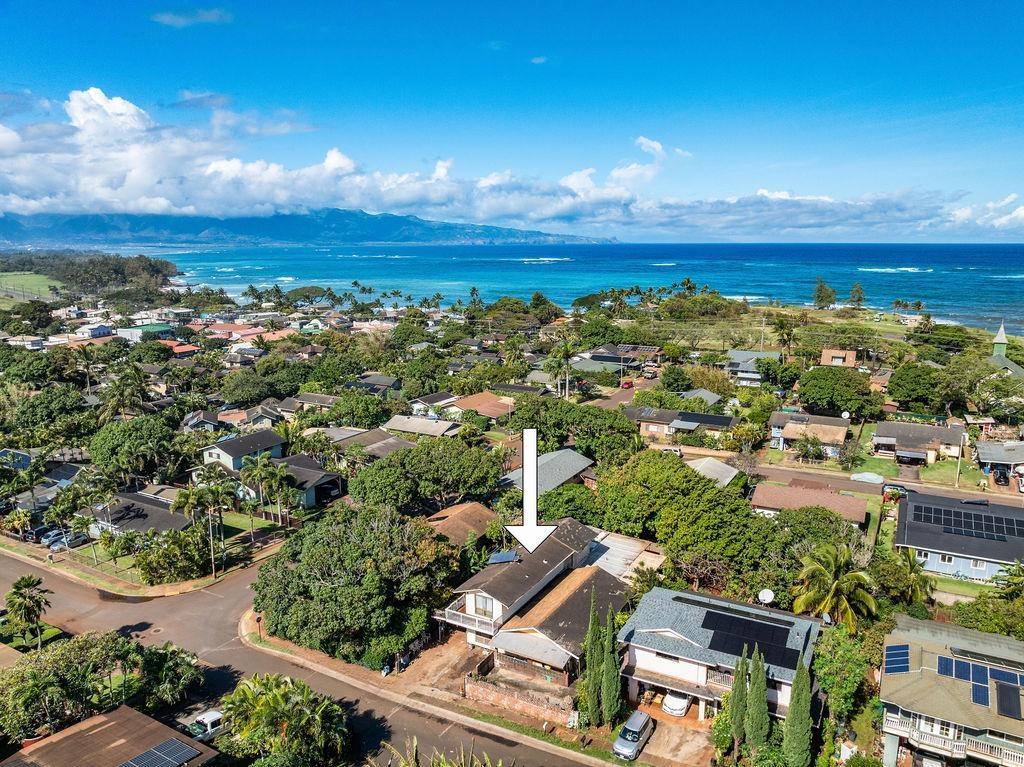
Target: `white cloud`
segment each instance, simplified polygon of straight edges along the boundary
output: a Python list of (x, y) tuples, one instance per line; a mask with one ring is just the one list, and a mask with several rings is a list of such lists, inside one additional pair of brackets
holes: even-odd
[(21, 137), (16, 131), (1, 124), (0, 125), (0, 155), (13, 153), (19, 146), (21, 142)]
[(633, 144), (650, 162), (623, 161), (603, 176), (596, 165), (570, 171), (556, 180), (517, 175), (513, 169), (498, 170), (475, 177), (459, 177), (452, 158), (444, 158), (421, 170), (368, 169), (336, 147), (327, 149), (319, 161), (295, 168), (267, 159), (240, 159), (239, 142), (279, 124), (300, 125), (289, 112), (266, 117), (214, 107), (207, 125), (163, 126), (136, 104), (94, 88), (71, 92), (64, 104), (64, 121), (27, 123), (15, 129), (0, 125), (0, 212), (148, 212), (217, 215), (257, 215), (332, 207), (412, 214), (430, 218), (570, 231), (677, 238), (796, 239), (936, 238), (983, 236), (1019, 239), (1024, 232), (1024, 207), (1013, 193), (991, 203), (966, 203), (964, 194), (911, 190), (844, 199), (801, 191), (763, 189), (723, 199), (683, 199), (653, 195), (647, 185), (663, 167), (667, 151), (661, 142), (646, 136), (635, 137)]
[(643, 151), (655, 157), (660, 158), (664, 156), (664, 152), (663, 145), (659, 142), (641, 135), (636, 138), (634, 143)]
[(687, 150), (677, 147), (673, 148), (674, 154), (681, 158), (688, 159), (693, 157), (693, 153)]
[(195, 25), (206, 24), (225, 24), (233, 21), (233, 15), (229, 12), (222, 8), (211, 8), (207, 9), (199, 9), (189, 12), (174, 12), (168, 11), (156, 13), (151, 16), (151, 20), (159, 24), (177, 29), (181, 29)]
[(178, 92), (178, 99), (169, 106), (178, 108), (193, 109), (214, 109), (227, 107), (230, 103), (230, 98), (225, 95), (203, 90), (197, 91), (185, 89)]
[(542, 65), (548, 62), (548, 58), (545, 56), (535, 56), (530, 59), (530, 63), (534, 65)]

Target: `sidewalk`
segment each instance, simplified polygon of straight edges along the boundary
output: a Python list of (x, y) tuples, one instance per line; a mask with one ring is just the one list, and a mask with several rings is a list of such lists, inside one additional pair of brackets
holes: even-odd
[[(518, 740), (536, 749), (592, 767), (605, 767), (616, 762), (609, 752), (607, 760), (553, 744), (520, 731), (501, 726), (462, 712), (470, 710), (461, 696), (435, 687), (418, 683), (409, 671), (382, 677), (380, 673), (333, 658), (287, 641), (271, 637), (264, 631), (262, 640), (258, 639), (259, 631), (254, 612), (250, 609), (240, 619), (238, 627), (239, 638), (247, 647), (277, 656), (371, 694), (377, 695), (401, 706), (497, 737)], [(647, 759), (645, 754), (644, 761), (637, 764), (649, 764), (658, 767), (673, 767), (673, 762), (660, 759)], [(509, 712), (496, 710), (492, 716), (509, 720)]]

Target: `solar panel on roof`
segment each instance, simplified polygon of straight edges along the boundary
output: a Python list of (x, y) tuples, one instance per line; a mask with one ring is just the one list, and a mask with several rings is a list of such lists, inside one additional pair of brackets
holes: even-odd
[(939, 656), (937, 660), (937, 673), (942, 676), (951, 677), (953, 676), (954, 663), (952, 657), (943, 656)]
[(965, 661), (959, 660), (955, 660), (955, 678), (961, 680), (969, 680), (971, 673), (971, 664)]
[(980, 664), (972, 664), (972, 668), (971, 679), (973, 683), (988, 685), (989, 678), (988, 675), (988, 667)]
[(200, 751), (176, 738), (171, 738), (119, 765), (119, 767), (181, 767), (189, 761), (200, 754)]
[(1018, 720), (1022, 720), (1021, 709), (1021, 694), (1020, 690), (1017, 686), (999, 683), (997, 682), (996, 687), (997, 697), (997, 714)]
[(1000, 657), (956, 647), (951, 647), (950, 650), (955, 657), (964, 658), (989, 664), (991, 666), (999, 666), (1009, 669), (1015, 669), (1024, 673), (1024, 662)]
[(995, 668), (989, 668), (989, 676), (994, 680), (1001, 683), (1015, 686), (1018, 685), (1018, 674), (1001, 669)]
[(518, 560), (518, 553), (514, 551), (505, 551), (503, 552), (496, 552), (490, 556), (487, 562), (488, 565), (495, 564), (509, 563)]
[(971, 684), (972, 689), (971, 694), (972, 703), (983, 706), (989, 706), (989, 689), (987, 685), (977, 684)]
[(708, 649), (739, 657), (745, 648), (750, 654), (756, 644), (766, 664), (788, 669), (795, 670), (799, 655), (798, 650), (787, 647), (789, 636), (789, 628), (774, 623), (739, 615), (720, 612), (716, 609), (707, 609), (701, 627), (713, 632)]
[(910, 671), (909, 658), (909, 645), (890, 645), (885, 648), (884, 659), (884, 673), (889, 674), (902, 673), (906, 673)]

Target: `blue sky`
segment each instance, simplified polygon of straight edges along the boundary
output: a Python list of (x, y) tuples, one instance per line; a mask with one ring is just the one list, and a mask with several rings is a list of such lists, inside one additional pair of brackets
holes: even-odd
[(472, 2), (275, 3), (51, 2), (6, 0), (0, 41), (0, 211), (113, 210), (230, 215), (335, 205), (642, 240), (1020, 240), (1024, 234), (1024, 208), (1014, 195), (1024, 191), (1024, 85), (1018, 46), (1024, 37), (1024, 11), (1017, 3), (732, 3)]

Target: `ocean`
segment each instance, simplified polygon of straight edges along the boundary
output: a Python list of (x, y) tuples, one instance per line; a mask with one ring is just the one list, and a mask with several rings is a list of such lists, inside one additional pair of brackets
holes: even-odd
[(824, 277), (843, 301), (855, 281), (863, 286), (868, 307), (891, 310), (892, 300), (920, 301), (936, 319), (995, 330), (1002, 319), (1011, 332), (1024, 333), (1024, 245), (626, 244), (571, 244), (536, 246), (365, 246), (309, 247), (271, 246), (179, 251), (164, 249), (154, 253), (175, 262), (187, 284), (218, 287), (237, 297), (250, 283), (265, 289), (276, 282), (284, 289), (310, 283), (347, 290), (355, 279), (380, 291), (399, 290), (419, 298), (441, 292), (447, 302), (468, 296), (471, 287), (476, 287), (485, 301), (505, 295), (527, 298), (538, 289), (561, 306), (568, 307), (574, 298), (610, 287), (670, 285), (687, 277), (737, 299), (744, 297), (753, 304), (775, 300), (794, 305), (809, 304), (817, 276)]

